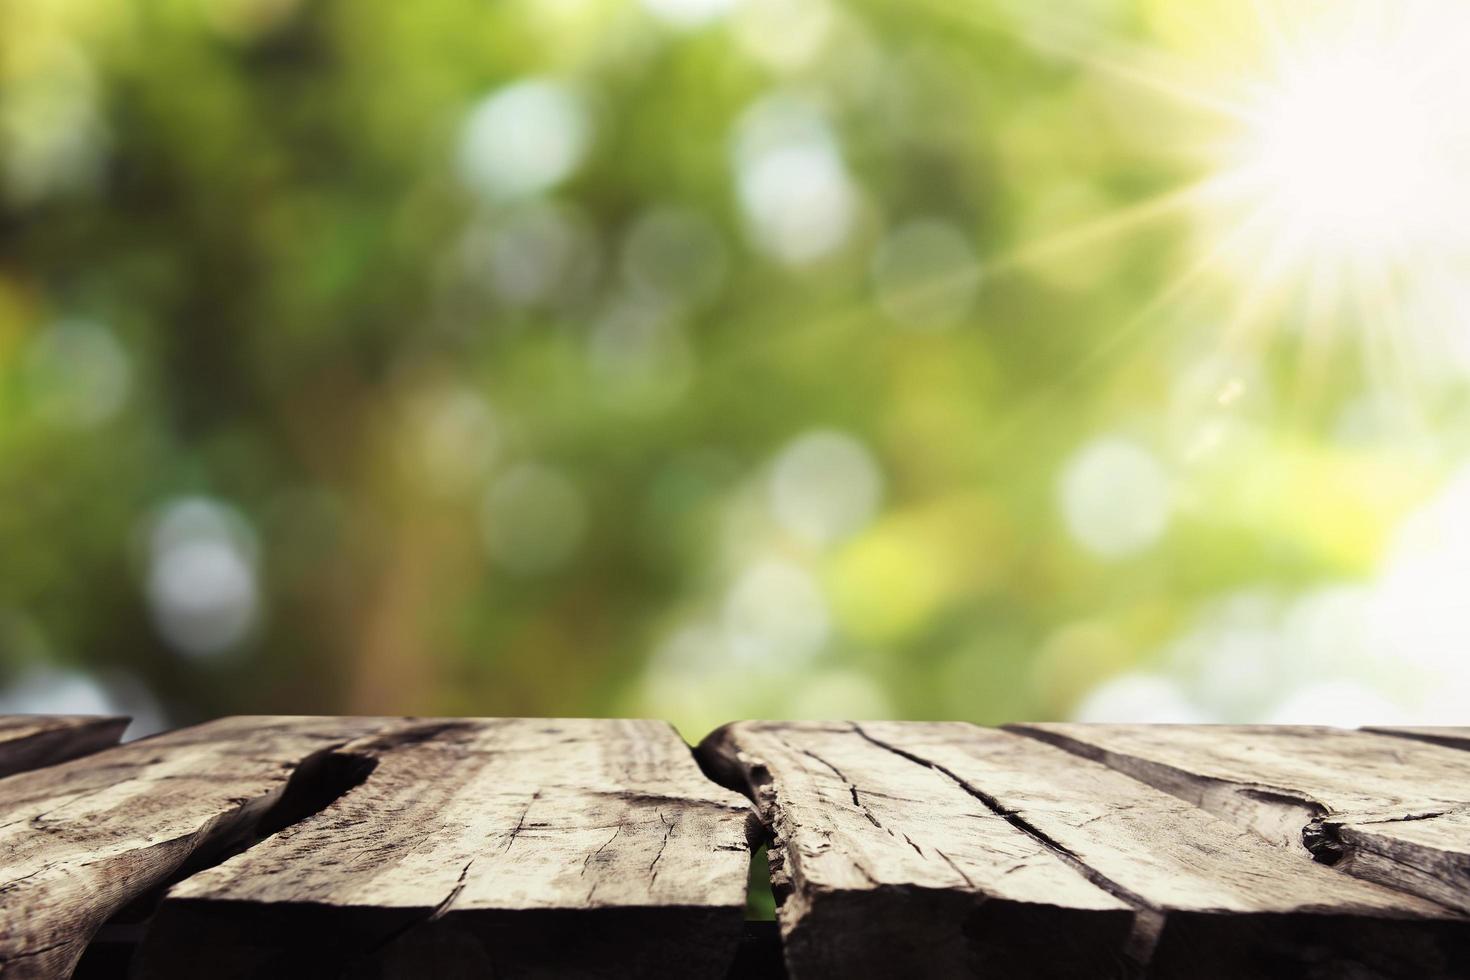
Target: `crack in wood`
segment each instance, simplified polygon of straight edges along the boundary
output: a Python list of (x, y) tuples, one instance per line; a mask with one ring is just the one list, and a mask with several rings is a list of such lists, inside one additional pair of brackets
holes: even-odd
[(511, 830), (505, 845), (504, 852), (509, 852), (525, 825), (525, 820), (531, 809), (540, 797), (541, 791), (537, 790), (532, 795), (518, 819), (516, 824)]
[[(949, 855), (939, 848), (935, 848), (936, 853), (956, 872), (969, 888), (974, 889), (977, 887), (975, 882)], [(1010, 873), (1014, 868), (1007, 870), (1006, 874)]]
[[(151, 927), (121, 921), (106, 934), (112, 943), (144, 942), (138, 980), (189, 977), (206, 955), (224, 980), (269, 975), (276, 980), (408, 978), (447, 966), (454, 975), (520, 975), (553, 959), (569, 973), (597, 972), (633, 928), (662, 945), (660, 975), (719, 975), (737, 933), (748, 847), (764, 842), (793, 976), (923, 973), (1066, 977), (1124, 970), (1157, 980), (1252, 975), (1470, 976), (1470, 920), (1460, 913), (1470, 869), (1459, 841), (1470, 831), (1470, 801), (1457, 796), (1470, 734), (1453, 751), (1403, 738), (1358, 744), (1343, 736), (1235, 729), (1122, 732), (1071, 726), (1003, 732), (955, 723), (736, 723), (709, 737), (692, 756), (706, 775), (742, 789), (757, 804), (751, 809), (704, 782), (683, 742), (644, 722), (377, 720), (346, 736), (319, 738), (303, 720), (272, 720), (278, 751), (226, 751), (197, 734), (59, 775), (0, 828), (0, 860), (15, 876), (0, 887), (0, 973), (24, 979), (55, 976), (77, 944), (15, 915), (50, 913), (38, 883), (57, 873), (108, 873), (90, 885), (115, 910), (117, 883), (177, 881)], [(65, 844), (73, 830), (96, 834), (146, 798), (159, 802), (146, 816), (169, 829), (119, 851), (70, 865), (5, 860), (15, 840)], [(1345, 745), (1350, 764), (1318, 752), (1317, 738)], [(1414, 780), (1419, 770), (1440, 773), (1424, 790)], [(211, 809), (176, 818), (205, 795)]]
[[(1313, 859), (1326, 864), (1336, 863), (1331, 842), (1324, 839), (1314, 830), (1330, 811), (1325, 804), (1306, 793), (1286, 787), (1253, 781), (1231, 781), (1188, 772), (1179, 768), (1111, 751), (1049, 728), (1029, 725), (1007, 725), (1004, 730), (1016, 735), (1037, 740), (1107, 767), (1126, 776), (1227, 819), (1239, 818), (1231, 808), (1232, 801), (1262, 805), (1270, 820), (1245, 820), (1245, 826), (1270, 842), (1300, 844)], [(1289, 839), (1280, 835), (1284, 825), (1291, 825)]]
[(274, 980), (309, 980), (339, 972), (349, 978), (417, 978), (428, 961), (435, 975), (591, 975), (618, 961), (615, 947), (634, 929), (650, 937), (637, 956), (638, 971), (653, 976), (722, 977), (738, 944), (749, 864), (745, 841), (750, 808), (705, 779), (687, 746), (666, 723), (580, 719), (555, 722), (528, 720), (469, 721), (439, 728), (448, 740), (363, 737), (348, 748), (373, 756), (377, 767), (359, 789), (249, 851), (172, 888), (143, 944), (137, 980), (186, 977), (202, 956), (217, 964), (219, 980), (254, 978), (267, 963)]
[(428, 920), (433, 921), (443, 917), (450, 909), (456, 900), (464, 890), (467, 878), (475, 859), (471, 858), (464, 865), (454, 885), (446, 897), (433, 911)]
[[(707, 737), (697, 750), (705, 771), (751, 795), (770, 838), (770, 875), (789, 966), (796, 978), (848, 975), (919, 975), (1076, 976), (1079, 963), (1095, 965), (1120, 951), (1133, 917), (1133, 909), (1086, 880), (1040, 844), (1001, 819), (988, 820), (977, 835), (968, 832), (978, 814), (995, 815), (946, 775), (903, 758), (897, 766), (883, 761), (900, 758), (860, 737), (849, 724), (751, 722), (731, 724)], [(1034, 856), (1043, 859), (997, 888), (1009, 869), (994, 862), (1000, 855), (1024, 865)], [(1032, 941), (1058, 930), (1065, 938), (1050, 943), (1050, 965)], [(830, 778), (847, 789), (841, 796), (832, 793)]]
[(1009, 730), (1103, 764), (1253, 832), (1272, 843), (1305, 851), (1315, 862), (1461, 913), (1470, 913), (1470, 862), (1460, 856), (1470, 825), (1470, 789), (1465, 788), (1463, 749), (1470, 746), (1465, 729), (1378, 730), (1360, 731), (1301, 726), (1171, 726), (1052, 724), (1008, 726)]
[(980, 802), (989, 810), (1057, 856), (1086, 879), (1136, 909), (1153, 909), (1153, 905), (1141, 896), (1088, 865), (1074, 853), (1014, 811), (1006, 808), (994, 797), (963, 779), (951, 769), (879, 739), (869, 733), (858, 723), (853, 722), (852, 730), (862, 738), (877, 747), (919, 765), (933, 770), (949, 778), (962, 790)]
[(666, 850), (675, 825), (672, 820), (666, 821), (662, 812), (661, 810), (657, 814), (660, 822), (666, 827), (657, 851), (649, 866), (650, 886), (656, 881), (657, 877), (656, 869)]
[(866, 819), (876, 827), (891, 833), (863, 802), (860, 797), (858, 786), (833, 764), (808, 748), (799, 748), (798, 751), (823, 765), (836, 775), (838, 779), (844, 783), (849, 791), (853, 805), (862, 812)]
[(8, 966), (17, 962), (26, 960), (73, 945), (74, 941), (70, 939), (64, 939), (49, 944), (37, 947), (29, 947), (14, 953), (7, 953), (4, 958), (0, 960), (0, 972), (10, 972)]
[[(682, 807), (711, 808), (728, 812), (737, 812), (743, 814), (750, 812), (750, 807), (745, 804), (737, 805), (721, 801), (673, 794), (603, 789), (594, 787), (561, 787), (575, 790), (588, 795), (609, 797), (624, 801), (657, 805), (662, 804), (670, 804)], [(719, 780), (711, 780), (718, 784)]]
[[(132, 906), (146, 907), (167, 884), (250, 846), (281, 813), (302, 808), (302, 772), (317, 774), (324, 759), (361, 733), (342, 720), (321, 720), (305, 725), (297, 738), (285, 727), (252, 736), (280, 747), (267, 768), (248, 753), (231, 753), (237, 720), (202, 727), (220, 734), (215, 739), (200, 738), (195, 730), (179, 737), (161, 736), (6, 779), (11, 798), (0, 804), (22, 814), (0, 826), (0, 861), (31, 869), (0, 886), (8, 897), (0, 910), (0, 972), (19, 978), (64, 975), (70, 972), (92, 937), (113, 914)], [(190, 767), (203, 776), (191, 788), (157, 793), (162, 805), (153, 802), (157, 786), (184, 784)], [(338, 736), (328, 741), (308, 733), (312, 723)], [(218, 766), (236, 771), (227, 793)], [(257, 788), (257, 793), (238, 792), (241, 783)]]
[(582, 869), (581, 874), (585, 875), (591, 861), (603, 853), (603, 851), (615, 841), (621, 833), (625, 825), (625, 821), (621, 819), (617, 822), (612, 835), (601, 845), (594, 851), (589, 853), (582, 863)]

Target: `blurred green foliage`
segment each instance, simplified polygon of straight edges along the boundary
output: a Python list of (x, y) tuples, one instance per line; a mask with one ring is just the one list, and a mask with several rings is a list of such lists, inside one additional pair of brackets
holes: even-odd
[[(1230, 350), (1223, 289), (1177, 289), (1198, 248), (1187, 214), (1148, 206), (1200, 176), (1189, 136), (1205, 125), (1189, 107), (1072, 54), (1147, 43), (1199, 54), (1175, 3), (1075, 3), (1059, 50), (1025, 4), (795, 0), (617, 3), (606, 0), (0, 0), (0, 151), (6, 168), (0, 244), (0, 680), (37, 704), (79, 675), (125, 705), (151, 701), (171, 721), (250, 711), (647, 715), (673, 718), (690, 738), (731, 716), (862, 715), (1004, 719), (1064, 716), (1107, 679), (1159, 664), (1162, 651), (1244, 588), (1261, 609), (1327, 583), (1371, 576), (1396, 522), (1435, 491), (1451, 457), (1342, 427), (1371, 391), (1353, 351), (1324, 354), (1312, 398), (1294, 397), (1304, 355), (1295, 340)], [(1262, 715), (1279, 690), (1212, 707), (1219, 717)], [(1197, 16), (1233, 20), (1227, 4), (1209, 3)]]

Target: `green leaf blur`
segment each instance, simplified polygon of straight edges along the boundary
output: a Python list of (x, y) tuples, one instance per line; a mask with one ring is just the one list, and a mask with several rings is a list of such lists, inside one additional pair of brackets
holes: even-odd
[(730, 717), (922, 717), (996, 722), (1124, 712), (1141, 718), (1278, 719), (1327, 707), (1415, 715), (1465, 679), (1453, 658), (1401, 660), (1420, 635), (1397, 625), (1452, 621), (1455, 605), (1413, 583), (1451, 579), (1470, 564), (1413, 565), (1399, 546), (1416, 513), (1447, 523), (1470, 425), (1462, 376), (1389, 390), (1351, 328), (1314, 340), (1303, 301), (1281, 295), (1232, 343), (1249, 292), (1199, 264), (1201, 220), (1170, 198), (1206, 174), (1210, 115), (1108, 63), (1140, 49), (1207, 66), (1217, 32), (1260, 42), (1233, 4), (1110, 0), (1071, 4), (1060, 27), (1025, 4), (788, 0), (429, 0), (0, 0), (0, 693), (0, 708), (132, 708), (175, 723), (236, 711), (669, 717), (691, 739)]

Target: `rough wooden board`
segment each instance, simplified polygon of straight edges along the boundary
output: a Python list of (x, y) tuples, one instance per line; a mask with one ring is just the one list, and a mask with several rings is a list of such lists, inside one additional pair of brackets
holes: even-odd
[(1242, 825), (1277, 843), (1303, 848), (1339, 870), (1421, 895), (1448, 907), (1470, 912), (1470, 838), (1465, 829), (1470, 803), (1470, 755), (1426, 742), (1361, 731), (1299, 726), (1090, 725), (1061, 723), (1012, 726), (1016, 730), (1097, 760)]
[(1470, 970), (1470, 921), (1437, 905), (1373, 883), (1344, 876), (1301, 853), (1268, 843), (1252, 832), (1100, 764), (1017, 734), (958, 723), (874, 723), (855, 726), (857, 733), (914, 765), (939, 771), (1075, 864), (1092, 880), (1140, 910), (1130, 953), (1150, 977), (1302, 976), (1309, 974), (1392, 977), (1463, 976)]
[(0, 715), (0, 777), (55, 764), (106, 748), (117, 743), (130, 721), (124, 717), (90, 716)]
[(171, 889), (145, 939), (137, 967), (141, 977), (193, 977), (207, 959), (212, 977), (631, 976), (723, 977), (734, 959), (742, 929), (752, 816), (748, 801), (705, 778), (688, 747), (666, 723), (649, 721), (491, 719), (456, 721), (429, 739), (409, 743), (364, 739), (340, 750), (372, 759), (377, 765), (365, 781), (316, 814)]
[(1133, 917), (1130, 905), (1089, 881), (1055, 850), (1024, 832), (942, 772), (914, 764), (874, 744), (845, 723), (778, 723), (740, 722), (711, 733), (698, 750), (705, 767), (730, 786), (744, 786), (773, 836), (769, 851), (789, 969), (794, 977), (859, 976), (1096, 976), (1118, 971)]
[(120, 908), (165, 882), (191, 859), (249, 838), (259, 821), (281, 802), (293, 773), (304, 787), (330, 767), (331, 749), (365, 733), (414, 723), (364, 719), (264, 718), (231, 718), (138, 741), (44, 769), (14, 775), (0, 781), (0, 974), (8, 980), (67, 977), (96, 929)]

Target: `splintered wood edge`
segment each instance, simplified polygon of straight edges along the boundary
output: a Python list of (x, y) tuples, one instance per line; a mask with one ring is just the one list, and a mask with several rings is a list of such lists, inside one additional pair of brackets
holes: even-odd
[(118, 716), (0, 715), (0, 777), (54, 765), (99, 751), (116, 744), (132, 719)]
[[(413, 725), (412, 719), (389, 719), (235, 716), (177, 730), (43, 768), (16, 774), (0, 782), (0, 865), (11, 865), (0, 888), (0, 973), (16, 980), (46, 980), (69, 975), (99, 927), (117, 912), (185, 869), (221, 859), (229, 848), (248, 844), (265, 821), (301, 804), (300, 796), (321, 792), (319, 764), (343, 744), (369, 731)], [(164, 786), (187, 797), (147, 807), (151, 794)], [(180, 780), (196, 780), (196, 793), (181, 789)], [(228, 786), (220, 781), (232, 763)]]
[[(1295, 861), (1307, 859), (1261, 841), (1238, 822), (1211, 816), (1197, 801), (1185, 800), (1204, 834), (1215, 824), (1226, 841), (1232, 832), (1246, 852), (1287, 874), (1278, 897), (1254, 906), (1246, 889), (1244, 904), (1219, 908), (1187, 902), (1176, 908), (1163, 892), (1155, 895), (1138, 876), (1106, 880), (1107, 890), (1129, 902), (1135, 913), (1133, 934), (1116, 948), (1129, 968), (1160, 977), (1233, 976), (1243, 963), (1227, 954), (1238, 949), (1284, 968), (1297, 969), (1330, 948), (1340, 964), (1362, 962), (1374, 975), (1401, 976), (1403, 963), (1412, 965), (1416, 976), (1458, 976), (1470, 963), (1459, 951), (1470, 949), (1470, 922), (1430, 897), (1365, 873), (1361, 882), (1319, 865), (1304, 864), (1300, 874), (1324, 891), (1293, 889)], [(786, 748), (808, 754), (853, 786), (853, 807), (867, 813), (864, 774), (848, 755), (837, 772), (817, 744), (803, 746), (802, 734), (840, 733), (837, 723), (827, 726), (756, 722), (729, 724), (708, 736), (699, 747), (701, 762), (713, 777), (752, 796), (773, 840), (773, 879), (783, 900), (780, 918), (793, 974), (805, 978), (887, 963), (885, 950), (920, 944), (926, 962), (964, 971), (969, 960), (956, 931), (959, 921), (970, 939), (979, 919), (955, 915), (957, 907), (976, 898), (960, 887), (940, 891), (876, 873), (877, 880), (834, 888), (831, 880), (809, 882), (786, 850), (799, 846), (778, 836), (794, 828), (820, 826), (824, 807), (847, 808), (837, 797), (795, 798), (782, 785), (789, 778), (808, 782), (786, 751), (763, 751), (760, 739), (783, 733), (796, 739)], [(1021, 798), (978, 775), (966, 776), (959, 756), (936, 756), (920, 742), (892, 742), (879, 731), (903, 732), (904, 723), (850, 725), (851, 733), (915, 763), (945, 773), (974, 795), (991, 796), (986, 805), (1063, 856), (1091, 870), (1088, 881), (1113, 873), (1092, 864), (1108, 841), (1077, 833), (1092, 820), (1077, 826), (1052, 820), (1046, 806), (1030, 813)], [(967, 953), (1005, 957), (1012, 973), (1077, 969), (1093, 973), (1106, 967), (1107, 943), (1099, 941), (1075, 951), (1069, 965), (1062, 946), (1021, 952), (1028, 930), (1076, 940), (1107, 917), (1095, 910), (1054, 910), (1041, 901), (1020, 907), (1033, 917), (987, 933), (982, 947)], [(1135, 786), (1142, 795), (1175, 796), (1132, 774), (1010, 730), (1005, 736)], [(1109, 868), (1127, 868), (1126, 851), (1119, 851)], [(914, 848), (935, 843), (910, 827), (918, 841), (908, 840)], [(819, 849), (845, 846), (841, 837), (818, 844)], [(957, 724), (955, 729), (972, 728), (976, 735), (1000, 731)], [(1203, 968), (1201, 954), (1220, 961)], [(914, 731), (946, 726), (916, 723)]]
[[(1162, 915), (1161, 929), (1150, 926), (1137, 933), (1131, 951), (1153, 976), (1194, 976), (1205, 960), (1229, 977), (1254, 972), (1269, 960), (1288, 972), (1309, 968), (1330, 954), (1336, 970), (1362, 966), (1375, 975), (1400, 975), (1395, 963), (1410, 964), (1415, 976), (1458, 976), (1470, 941), (1470, 921), (1439, 904), (1380, 883), (1348, 876), (1266, 841), (1242, 826), (1108, 767), (1017, 734), (963, 725), (878, 723), (862, 727), (885, 735), (918, 759), (953, 770), (1053, 844), (1133, 898), (1140, 909), (1140, 922)], [(1453, 970), (1444, 966), (1461, 956)]]
[[(1330, 737), (1391, 741), (1386, 736), (1402, 738), (1406, 750), (1417, 742), (1424, 752), (1451, 755), (1468, 745), (1447, 744), (1443, 739), (1455, 737), (1455, 729), (1346, 729), (1315, 726), (1090, 725), (1074, 723), (1027, 723), (1004, 727), (1101, 763), (1247, 827), (1271, 841), (1304, 850), (1316, 860), (1351, 875), (1413, 895), (1462, 914), (1470, 914), (1470, 853), (1463, 825), (1470, 824), (1470, 800), (1456, 803), (1416, 805), (1413, 792), (1364, 812), (1367, 801), (1355, 798), (1353, 806), (1324, 792), (1319, 795), (1263, 771), (1255, 781), (1198, 771), (1178, 758), (1156, 757), (1178, 747), (1165, 743), (1161, 749), (1123, 744), (1134, 730), (1148, 729), (1151, 736), (1171, 729), (1217, 730), (1217, 737), (1243, 739), (1318, 732)], [(1355, 780), (1348, 758), (1341, 774), (1341, 786), (1351, 790)], [(1312, 757), (1291, 753), (1296, 765)], [(1404, 789), (1422, 792), (1410, 779)], [(1123, 742), (1113, 741), (1121, 730)]]
[[(1124, 957), (1137, 909), (1091, 880), (1056, 849), (1034, 838), (949, 772), (883, 744), (855, 723), (732, 722), (709, 734), (695, 751), (710, 777), (753, 798), (769, 839), (772, 887), (775, 892), (788, 969), (795, 978), (862, 974), (905, 975), (916, 969), (931, 975), (972, 974), (1056, 978), (1114, 972)], [(970, 877), (982, 867), (962, 858), (963, 866), (937, 849), (950, 873), (910, 878), (906, 862), (920, 846), (905, 833), (882, 860), (865, 847), (851, 853), (860, 877), (844, 884), (801, 867), (801, 853), (842, 847), (835, 838), (821, 830), (823, 802), (791, 797), (782, 780), (798, 776), (751, 744), (766, 736), (785, 743), (781, 733), (851, 736), (873, 762), (884, 760), (890, 771), (910, 778), (916, 767), (960, 810), (985, 812), (996, 821), (989, 833), (1010, 839), (1022, 853), (1010, 855), (1015, 863), (983, 880)], [(862, 800), (873, 792), (873, 772), (844, 764), (839, 772), (827, 757), (794, 743), (786, 747), (848, 783), (856, 813), (854, 827), (885, 842), (894, 832)], [(1035, 878), (1030, 885), (995, 887), (1036, 858), (1074, 887), (1059, 893)], [(825, 841), (800, 845), (784, 836), (813, 830)], [(869, 860), (885, 867), (864, 868)]]

